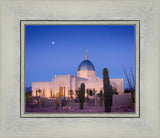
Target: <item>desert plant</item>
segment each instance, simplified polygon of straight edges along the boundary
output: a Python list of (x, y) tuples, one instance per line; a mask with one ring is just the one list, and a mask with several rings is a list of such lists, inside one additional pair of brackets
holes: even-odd
[(94, 87), (92, 91), (92, 95), (93, 97), (92, 96), (93, 101), (93, 105), (97, 104), (96, 103), (96, 98), (95, 100), (96, 96), (96, 92), (97, 92), (95, 88)]
[(38, 89), (38, 92), (40, 96), (41, 90), (42, 89)]
[(83, 109), (84, 102), (85, 90), (85, 84), (83, 82), (81, 85), (79, 96), (80, 105), (80, 109)]
[(113, 95), (118, 95), (117, 88), (112, 88)]
[(30, 104), (30, 107), (33, 101), (33, 97), (32, 96), (28, 96), (27, 98), (26, 96), (26, 105), (29, 106)]
[(92, 95), (95, 96), (95, 93), (96, 95), (97, 90), (93, 88)]
[(44, 98), (40, 98), (40, 99), (39, 103), (41, 107), (45, 107), (45, 105), (46, 99)]
[(81, 88), (77, 88), (79, 89), (75, 90), (76, 94), (76, 98), (79, 102), (80, 92), (81, 94)]
[(86, 92), (88, 98), (90, 94), (89, 90), (91, 89), (87, 89)]
[(71, 99), (73, 98), (73, 95), (74, 93), (72, 89), (71, 88), (68, 92)]
[(135, 78), (132, 68), (129, 74), (127, 72), (124, 65), (123, 66), (123, 70), (127, 79), (129, 86), (130, 89), (129, 90), (131, 93), (132, 98), (132, 102), (135, 103)]
[[(95, 99), (94, 100), (93, 98), (95, 98), (96, 90), (95, 89), (91, 90), (93, 89), (87, 89), (86, 92), (87, 94), (86, 101), (88, 104), (89, 106), (92, 102), (94, 105)], [(91, 98), (90, 100), (90, 96), (92, 97), (92, 100)], [(91, 96), (95, 96), (93, 97)]]
[(89, 97), (85, 97), (87, 98), (85, 99), (88, 105), (90, 106), (91, 104), (91, 99)]
[(104, 95), (102, 90), (100, 90), (100, 91), (97, 95), (100, 101), (100, 105), (101, 107), (104, 99)]
[(108, 70), (109, 69), (105, 68), (103, 70), (103, 79), (104, 93), (104, 100), (105, 108), (105, 112), (111, 112), (112, 100), (112, 93), (113, 95), (112, 90), (112, 86), (110, 84)]
[(129, 98), (128, 107), (130, 109), (132, 109), (134, 106), (134, 104), (132, 100), (130, 99)]
[(56, 111), (58, 109), (60, 105), (60, 99), (61, 101), (60, 96), (58, 93), (55, 97), (55, 103)]
[(125, 93), (130, 93), (130, 90), (129, 89), (125, 89), (124, 92)]
[(86, 91), (86, 95), (87, 95), (86, 99), (85, 99), (88, 104), (89, 105), (90, 105), (89, 101), (90, 99), (89, 98), (90, 94), (90, 90), (88, 88)]
[(79, 99), (77, 98), (73, 101), (76, 103), (80, 102), (79, 101)]
[(91, 89), (89, 89), (89, 96), (92, 96), (93, 94), (93, 90)]
[(38, 104), (40, 101), (40, 97), (41, 89), (40, 90), (39, 88), (37, 92), (39, 93), (38, 100)]
[(56, 111), (60, 105), (60, 98), (56, 98), (55, 101), (55, 103)]
[(32, 90), (28, 90), (30, 91), (26, 91), (25, 96), (28, 97), (32, 96)]

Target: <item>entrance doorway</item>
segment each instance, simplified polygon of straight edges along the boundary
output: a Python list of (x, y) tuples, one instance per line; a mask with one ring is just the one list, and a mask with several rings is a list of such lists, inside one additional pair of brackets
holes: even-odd
[(60, 95), (65, 97), (65, 87), (60, 87)]
[(43, 92), (43, 96), (46, 96), (46, 93), (44, 89)]
[(36, 96), (38, 96), (38, 90), (36, 90)]

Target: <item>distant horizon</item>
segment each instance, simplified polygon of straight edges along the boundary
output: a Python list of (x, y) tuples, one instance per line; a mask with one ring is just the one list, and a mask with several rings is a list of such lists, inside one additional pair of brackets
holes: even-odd
[(108, 68), (109, 74), (110, 79), (119, 78), (124, 78), (124, 90), (129, 88), (127, 80), (124, 73), (122, 65), (124, 65), (127, 71), (130, 72), (130, 68), (133, 69), (133, 74), (135, 75), (135, 25), (26, 25), (25, 28), (25, 88), (30, 87), (32, 82), (47, 82), (52, 81), (55, 75), (69, 75), (77, 76), (77, 72), (79, 64), (85, 59), (86, 50), (88, 50), (88, 59), (94, 64), (96, 72), (96, 76), (103, 79), (103, 68)]

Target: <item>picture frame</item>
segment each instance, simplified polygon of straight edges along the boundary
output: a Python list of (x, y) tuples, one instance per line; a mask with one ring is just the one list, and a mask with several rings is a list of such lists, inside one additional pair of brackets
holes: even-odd
[[(0, 1), (1, 18), (0, 45), (1, 58), (0, 63), (1, 67), (0, 74), (0, 106), (1, 104), (0, 113), (0, 136), (3, 137), (147, 137), (159, 137), (160, 119), (159, 100), (160, 96), (159, 91), (160, 75), (159, 71), (160, 67), (159, 48), (159, 41), (158, 37), (160, 32), (159, 29), (160, 22), (159, 21), (159, 1), (147, 1), (143, 0), (137, 1), (94, 1), (51, 1), (19, 1), (15, 0), (14, 2), (8, 0), (4, 1)], [(132, 20), (140, 20), (140, 81), (140, 118), (21, 118), (20, 115), (20, 65), (21, 61), (20, 50), (20, 20), (53, 20), (58, 20)]]
[(140, 34), (140, 21), (138, 20), (116, 20), (112, 21), (106, 20), (101, 21), (97, 20), (98, 21), (88, 20), (90, 21), (84, 20), (60, 20), (62, 21), (44, 20), (39, 21), (37, 20), (21, 20), (21, 45), (21, 74), (25, 74), (26, 73), (25, 66), (25, 42), (25, 26), (28, 25), (39, 25), (37, 26), (46, 25), (72, 25), (114, 25), (112, 26), (121, 25), (134, 25), (135, 29), (135, 43), (134, 50), (135, 48), (135, 83), (136, 81), (135, 90), (135, 112), (117, 113), (112, 113), (112, 112), (108, 114), (106, 113), (81, 113), (46, 113), (37, 113), (31, 112), (33, 113), (25, 112), (25, 91), (24, 93), (25, 87), (25, 76), (23, 75), (21, 75), (21, 93), (20, 91), (21, 99), (21, 117), (67, 117), (65, 118), (72, 117), (79, 117), (77, 118), (86, 117), (93, 117), (100, 118), (109, 117), (113, 118), (118, 117), (118, 118), (125, 117), (137, 117), (135, 118), (140, 117), (140, 113), (139, 94), (140, 96), (139, 89), (139, 77), (140, 79), (139, 73), (140, 67), (139, 58), (140, 54), (139, 50)]

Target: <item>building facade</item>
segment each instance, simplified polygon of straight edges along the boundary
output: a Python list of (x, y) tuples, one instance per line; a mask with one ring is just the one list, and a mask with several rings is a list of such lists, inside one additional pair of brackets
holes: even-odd
[[(82, 61), (78, 67), (77, 76), (67, 75), (55, 75), (55, 77), (49, 82), (32, 82), (32, 96), (37, 96), (50, 98), (56, 96), (57, 94), (61, 94), (61, 96), (69, 97), (69, 91), (72, 90), (73, 90), (74, 93), (73, 98), (76, 98), (75, 91), (76, 90), (80, 87), (81, 83), (84, 83), (85, 85), (85, 89), (95, 89), (97, 94), (98, 92), (99, 94), (100, 90), (103, 90), (103, 80), (96, 76), (96, 73), (95, 68), (93, 64), (89, 59), (88, 61), (87, 51), (86, 53), (85, 60)], [(118, 79), (110, 79), (110, 83), (112, 86), (112, 88), (116, 89), (119, 95), (121, 95), (124, 91), (124, 79), (122, 78)]]

